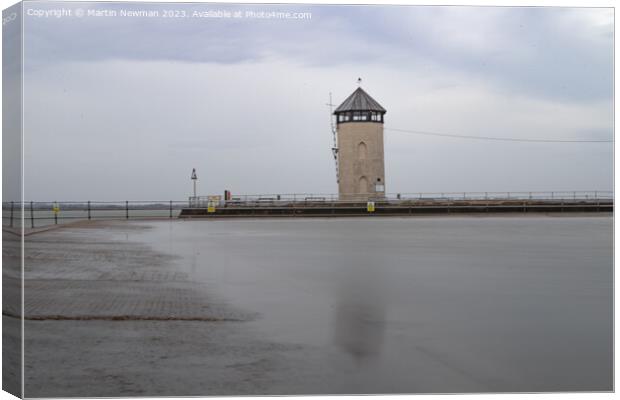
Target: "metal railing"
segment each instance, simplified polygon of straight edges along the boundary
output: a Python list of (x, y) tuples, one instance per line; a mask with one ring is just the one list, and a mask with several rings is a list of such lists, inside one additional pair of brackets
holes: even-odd
[(107, 202), (95, 201), (25, 202), (3, 202), (2, 210), (3, 226), (14, 227), (21, 226), (22, 218), (25, 227), (32, 228), (80, 220), (121, 219), (141, 219), (166, 218), (170, 219), (178, 217), (182, 209), (189, 207), (189, 201), (169, 201), (111, 201)]
[[(613, 199), (613, 191), (518, 191), (514, 192), (427, 192), (405, 193), (389, 193), (379, 196), (354, 194), (310, 193), (259, 194), (237, 195), (226, 201), (227, 204), (250, 204), (292, 202), (336, 202), (349, 201), (357, 199), (373, 199), (379, 201), (427, 200), (432, 201), (477, 200), (582, 200)], [(210, 196), (190, 197), (189, 203), (192, 208), (196, 207), (201, 208), (207, 207)]]
[[(122, 219), (176, 219), (184, 208), (207, 208), (213, 196), (190, 197), (187, 201), (101, 201), (21, 202), (3, 202), (2, 210), (3, 226), (20, 227), (22, 222), (26, 228), (33, 228), (79, 220)], [(548, 192), (532, 191), (530, 192), (431, 192), (409, 193), (391, 193), (371, 199), (394, 206), (430, 202), (434, 203), (483, 200), (492, 201), (586, 201), (613, 201), (613, 191), (560, 191)], [(336, 194), (308, 193), (297, 193), (293, 194), (269, 194), (235, 195), (228, 200), (221, 200), (213, 205), (217, 207), (250, 207), (254, 208), (279, 206), (294, 207), (329, 205), (334, 206), (345, 206), (370, 199), (366, 196), (356, 194), (340, 196)]]

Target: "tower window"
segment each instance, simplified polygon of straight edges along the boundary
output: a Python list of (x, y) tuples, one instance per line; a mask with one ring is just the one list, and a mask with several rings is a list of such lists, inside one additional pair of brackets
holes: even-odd
[(367, 146), (364, 142), (360, 142), (358, 145), (358, 159), (361, 160), (365, 160), (367, 157)]
[(350, 120), (350, 117), (348, 113), (344, 114), (339, 114), (338, 117), (338, 122), (346, 122)]

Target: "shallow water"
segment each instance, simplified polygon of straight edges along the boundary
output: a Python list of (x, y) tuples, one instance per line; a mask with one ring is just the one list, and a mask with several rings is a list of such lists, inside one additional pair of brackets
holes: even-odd
[(527, 217), (468, 217), (226, 220), (148, 222), (154, 228), (133, 238), (151, 245), (156, 250), (183, 256), (177, 263), (196, 280), (205, 282), (210, 291), (230, 304), (259, 315), (242, 328), (276, 343), (293, 345), (277, 366), (260, 364), (270, 356), (257, 357), (255, 368), (272, 377), (264, 394), (482, 392), (612, 390), (613, 219), (609, 217), (563, 217), (531, 216)]

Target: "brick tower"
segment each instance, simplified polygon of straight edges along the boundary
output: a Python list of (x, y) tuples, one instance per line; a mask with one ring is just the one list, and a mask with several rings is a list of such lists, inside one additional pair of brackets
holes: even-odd
[(384, 157), (383, 125), (386, 110), (359, 86), (334, 112), (337, 125), (339, 177), (339, 199), (344, 200), (363, 200), (384, 198), (385, 192)]

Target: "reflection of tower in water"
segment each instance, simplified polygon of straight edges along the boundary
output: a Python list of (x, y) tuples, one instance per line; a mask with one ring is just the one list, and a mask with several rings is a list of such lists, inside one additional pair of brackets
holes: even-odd
[(361, 362), (366, 358), (379, 356), (382, 348), (384, 337), (386, 308), (383, 289), (383, 279), (378, 269), (379, 264), (369, 263), (368, 257), (354, 257), (350, 265), (346, 266), (346, 270), (338, 290), (338, 300), (334, 317), (334, 343), (353, 357), (357, 362)]

